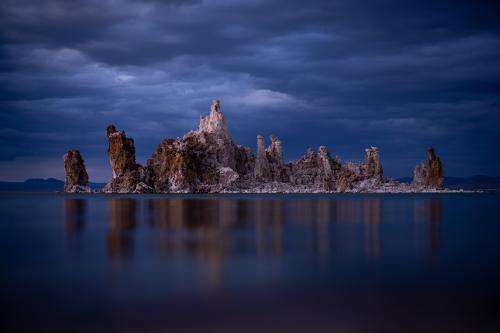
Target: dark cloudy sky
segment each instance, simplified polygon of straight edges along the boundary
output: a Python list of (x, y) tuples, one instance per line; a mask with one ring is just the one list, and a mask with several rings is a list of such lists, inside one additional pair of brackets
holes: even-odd
[(199, 116), (207, 112), (212, 99), (219, 98), (236, 142), (254, 147), (256, 134), (277, 134), (283, 141), (287, 159), (297, 158), (310, 146), (327, 145), (332, 153), (344, 159), (361, 159), (365, 147), (375, 145), (381, 148), (383, 166), (387, 175), (396, 177), (410, 175), (414, 165), (425, 157), (425, 147), (433, 144), (444, 161), (446, 175), (500, 174), (500, 5), (494, 1), (291, 1), (250, 0), (162, 1), (103, 0), (93, 1), (42, 1), (2, 0), (0, 6), (0, 180), (20, 180), (30, 177), (63, 177), (62, 155), (70, 148), (79, 149), (85, 157), (91, 180), (102, 181), (110, 177), (106, 148), (105, 126), (111, 121), (135, 139), (139, 163), (143, 164), (162, 138), (179, 136), (197, 126)]

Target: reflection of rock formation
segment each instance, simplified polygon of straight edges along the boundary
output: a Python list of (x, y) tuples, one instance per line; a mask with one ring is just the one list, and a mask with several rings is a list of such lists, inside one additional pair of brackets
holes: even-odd
[(111, 199), (109, 202), (109, 209), (110, 213), (109, 228), (107, 243), (108, 254), (111, 258), (120, 257), (125, 257), (130, 256), (133, 252), (133, 244), (132, 231), (135, 227), (136, 223), (136, 201), (132, 199)]
[[(250, 250), (256, 246), (263, 254), (280, 255), (282, 251), (283, 205), (282, 200), (238, 200), (221, 198), (217, 200), (186, 200), (178, 199), (152, 200), (148, 202), (150, 224), (154, 227), (168, 230), (168, 232), (160, 234), (161, 239), (160, 248), (170, 255), (175, 255), (181, 253), (188, 253), (194, 256), (199, 263), (201, 268), (206, 272), (212, 286), (217, 286), (220, 280), (224, 261), (227, 256), (235, 251)], [(251, 227), (255, 222), (256, 238), (235, 237), (236, 229)]]
[(257, 200), (252, 203), (252, 207), (250, 219), (255, 222), (256, 234), (256, 245), (259, 254), (269, 253), (273, 255), (278, 256), (282, 254), (283, 240), (283, 224), (284, 212), (283, 201), (279, 200)]
[(368, 199), (363, 201), (363, 221), (365, 228), (365, 250), (368, 257), (374, 258), (379, 257), (380, 253), (380, 230), (379, 230), (381, 218), (381, 199)]
[(154, 200), (149, 202), (150, 223), (154, 227), (171, 230), (177, 233), (163, 234), (161, 248), (171, 254), (188, 252), (194, 255), (203, 269), (207, 271), (207, 276), (211, 285), (216, 287), (219, 283), (224, 258), (234, 245), (231, 238), (226, 233), (227, 229), (233, 228), (245, 221), (245, 216), (241, 215), (243, 211), (242, 206), (244, 202), (236, 200), (179, 200), (173, 199), (171, 200)]
[[(414, 210), (414, 220), (417, 225), (425, 226), (425, 237), (429, 254), (432, 255), (441, 247), (441, 240), (440, 229), (442, 221), (443, 209), (443, 204), (441, 198), (433, 198), (431, 199), (423, 199), (415, 201)], [(417, 239), (417, 244), (419, 243)]]
[[(382, 218), (382, 200), (377, 198), (368, 198), (361, 200), (339, 200), (331, 201), (331, 214), (332, 216), (330, 220), (336, 224), (357, 224), (362, 226), (364, 234), (364, 244), (363, 249), (366, 256), (370, 258), (376, 258), (380, 256), (381, 245), (380, 238), (380, 225)], [(358, 248), (361, 243), (348, 237), (341, 237), (340, 235), (337, 243), (349, 242), (344, 245), (337, 244), (342, 250)]]
[(84, 229), (85, 225), (87, 212), (86, 201), (82, 199), (65, 199), (64, 202), (65, 211), (64, 209), (65, 217), (65, 229), (67, 234), (74, 234), (78, 233)]
[(331, 218), (332, 218), (331, 213), (332, 205), (335, 201), (325, 200), (317, 200), (317, 235), (318, 251), (322, 259), (327, 259), (328, 255), (330, 251), (330, 235), (329, 230)]
[(89, 192), (88, 181), (88, 175), (84, 163), (82, 156), (78, 150), (69, 150), (64, 156), (65, 177), (64, 190), (66, 192), (72, 193), (85, 192)]

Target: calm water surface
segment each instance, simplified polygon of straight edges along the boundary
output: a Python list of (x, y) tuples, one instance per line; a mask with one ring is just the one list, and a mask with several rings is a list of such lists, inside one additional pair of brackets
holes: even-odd
[(194, 196), (101, 196), (42, 194), (0, 194), (1, 318), (2, 332), (316, 332), (356, 332), (375, 331), (416, 332), (457, 332), (500, 331), (499, 303), (500, 291), (500, 194), (380, 195)]

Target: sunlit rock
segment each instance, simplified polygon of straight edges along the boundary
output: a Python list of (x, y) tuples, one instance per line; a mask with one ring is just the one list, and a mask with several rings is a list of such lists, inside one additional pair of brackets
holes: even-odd
[(150, 177), (149, 172), (140, 165), (136, 163), (134, 142), (132, 138), (127, 138), (124, 131), (117, 131), (115, 125), (110, 125), (107, 127), (108, 147), (108, 155), (112, 173), (112, 178), (102, 190), (107, 193), (144, 193), (152, 192), (152, 188), (147, 183)]
[(316, 189), (320, 189), (326, 191), (332, 191), (336, 189), (336, 182), (339, 175), (340, 167), (340, 163), (331, 157), (328, 150), (325, 146), (321, 146), (317, 152), (315, 152), (309, 147), (308, 152), (296, 161), (290, 164), (290, 182), (294, 185), (306, 185)]
[(338, 157), (332, 158), (327, 148), (321, 145), (317, 151), (308, 148), (307, 153), (295, 161), (285, 162), (282, 141), (272, 134), (267, 149), (263, 135), (257, 135), (257, 150), (255, 156), (250, 148), (235, 144), (231, 136), (218, 100), (214, 100), (211, 105), (209, 114), (200, 118), (198, 129), (189, 132), (181, 138), (167, 138), (162, 141), (148, 160), (144, 167), (136, 163), (134, 140), (126, 136), (124, 131), (118, 131), (113, 124), (107, 127), (109, 161), (112, 171), (112, 178), (103, 190), (107, 193), (230, 193), (236, 192), (251, 193), (313, 193), (336, 192), (395, 192), (434, 191), (442, 189), (443, 175), (441, 162), (432, 149), (428, 153), (428, 160), (415, 168), (413, 185), (403, 184), (384, 178), (379, 150), (376, 146), (365, 149), (364, 159), (360, 162), (349, 162), (342, 163)]
[(65, 173), (64, 191), (69, 193), (90, 192), (88, 185), (89, 178), (85, 167), (83, 158), (78, 150), (69, 150), (63, 157), (64, 161)]

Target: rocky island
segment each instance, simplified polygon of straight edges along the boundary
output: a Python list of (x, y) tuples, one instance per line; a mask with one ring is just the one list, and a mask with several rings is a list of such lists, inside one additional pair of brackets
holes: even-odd
[[(348, 162), (342, 163), (338, 157), (332, 157), (326, 146), (320, 146), (317, 151), (310, 149), (298, 160), (285, 163), (282, 142), (275, 136), (271, 136), (267, 148), (263, 136), (257, 135), (257, 150), (255, 155), (250, 148), (236, 144), (230, 134), (218, 100), (212, 102), (209, 115), (201, 118), (198, 129), (187, 133), (181, 138), (166, 138), (158, 146), (144, 166), (137, 163), (136, 158), (134, 140), (126, 136), (124, 131), (117, 130), (116, 125), (109, 125), (106, 130), (108, 141), (108, 155), (113, 176), (103, 189), (103, 193), (322, 193), (345, 192), (431, 192), (443, 190), (443, 165), (432, 147), (427, 150), (427, 159), (415, 167), (411, 184), (397, 182), (384, 177), (383, 170), (378, 147), (366, 148), (363, 162)], [(65, 191), (70, 193), (89, 192), (87, 172), (81, 154), (76, 150), (70, 150), (64, 155), (65, 177)]]

